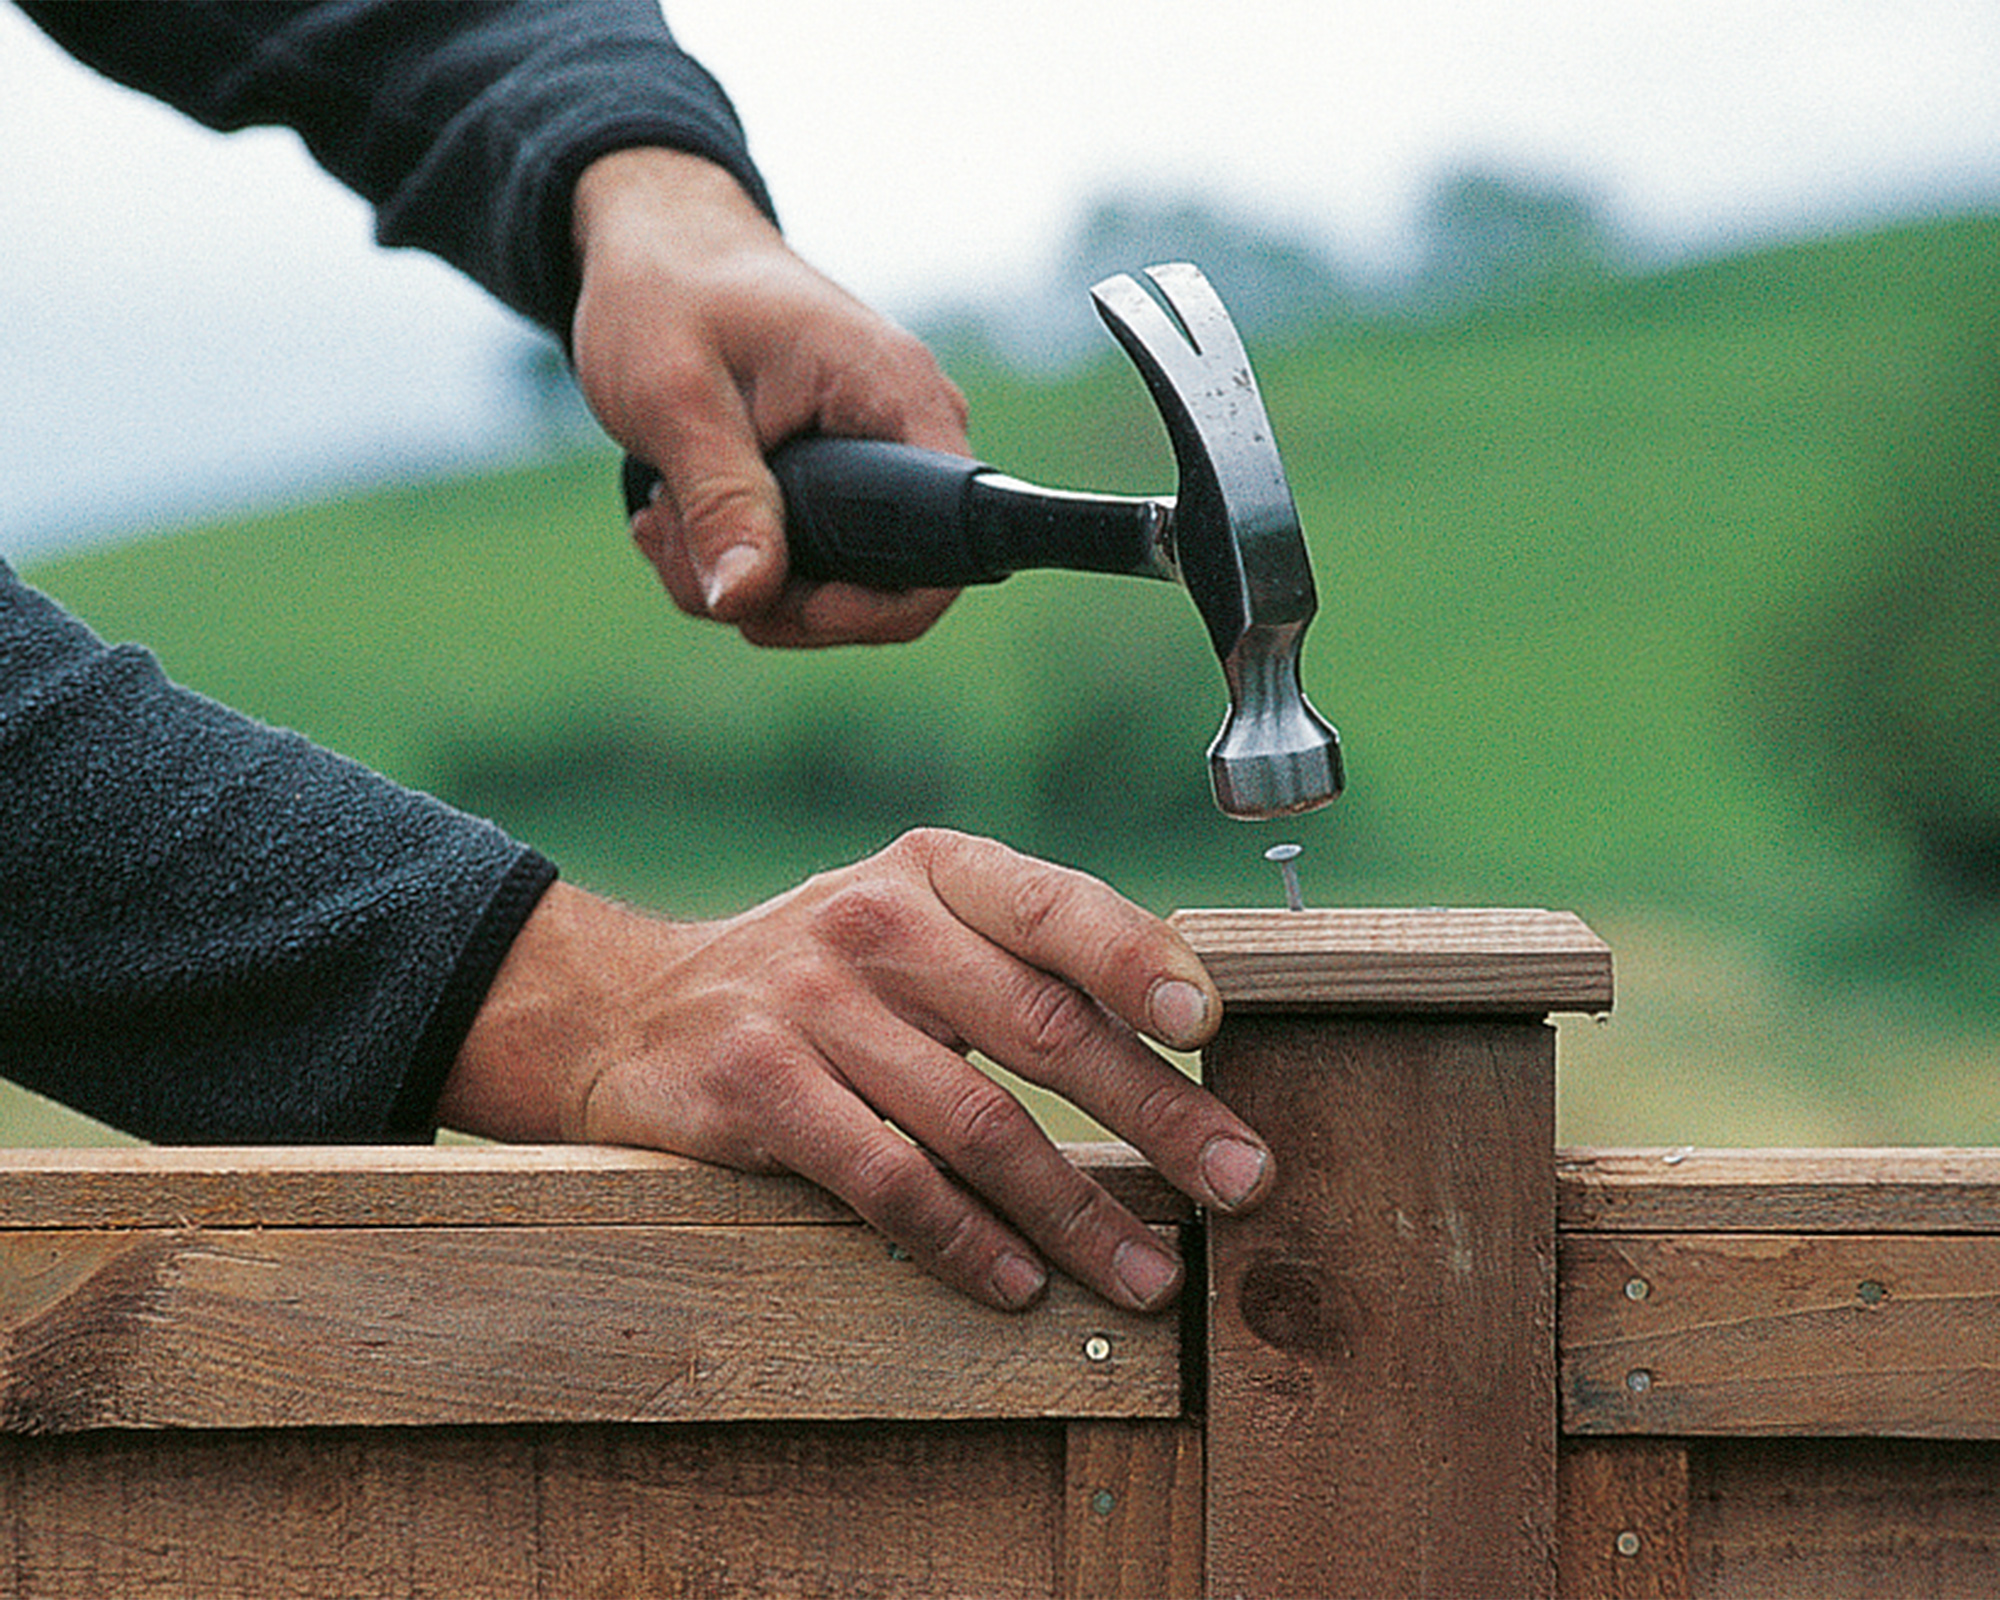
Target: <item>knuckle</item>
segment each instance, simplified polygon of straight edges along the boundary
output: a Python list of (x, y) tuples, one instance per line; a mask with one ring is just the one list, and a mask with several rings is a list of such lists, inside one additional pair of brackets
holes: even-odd
[(1214, 1103), (1194, 1082), (1170, 1067), (1167, 1076), (1141, 1096), (1134, 1107), (1130, 1119), (1135, 1137), (1148, 1144), (1170, 1144), (1194, 1129)]
[(942, 1235), (927, 1246), (927, 1253), (935, 1266), (947, 1268), (976, 1264), (977, 1258), (987, 1253), (988, 1231), (983, 1217), (968, 1205), (948, 1222)]
[(1099, 941), (1098, 948), (1103, 973), (1116, 976), (1136, 974), (1142, 983), (1160, 969), (1164, 958), (1157, 939), (1152, 929), (1142, 924), (1124, 923), (1111, 931)]
[(771, 496), (763, 484), (733, 473), (719, 472), (701, 476), (683, 475), (670, 488), (683, 538), (692, 543), (699, 543), (703, 535), (715, 529), (717, 537), (733, 539), (740, 537), (741, 528), (762, 526), (772, 513)]
[(1037, 863), (1016, 877), (1007, 901), (1007, 914), (1017, 950), (1038, 947), (1051, 925), (1059, 921), (1074, 905), (1077, 887), (1067, 872), (1045, 863)]
[(784, 1108), (800, 1096), (807, 1066), (798, 1043), (788, 1031), (762, 1018), (745, 1017), (719, 1031), (707, 1046), (705, 1078), (710, 1098), (728, 1113), (744, 1118), (784, 1120)]
[(926, 1221), (935, 1221), (940, 1179), (920, 1150), (887, 1131), (854, 1156), (843, 1195), (863, 1217), (887, 1234), (906, 1241), (922, 1238), (927, 1234)]
[(1089, 1256), (1093, 1243), (1113, 1232), (1120, 1231), (1116, 1205), (1105, 1192), (1086, 1182), (1080, 1182), (1077, 1190), (1049, 1218), (1046, 1241), (1053, 1254), (1070, 1259)]
[(909, 829), (896, 838), (883, 852), (884, 859), (906, 862), (920, 873), (928, 872), (930, 866), (941, 858), (962, 848), (965, 837), (948, 829), (926, 826)]
[(1101, 1027), (1101, 1013), (1094, 1001), (1075, 988), (1052, 979), (1039, 979), (1021, 1009), (1024, 1046), (1037, 1062), (1057, 1062), (1082, 1051), (1094, 1043)]
[(993, 1080), (977, 1074), (948, 1107), (944, 1122), (949, 1147), (939, 1152), (955, 1167), (974, 1177), (999, 1165), (1034, 1134), (1033, 1119), (1014, 1097)]
[(817, 910), (818, 934), (824, 944), (851, 957), (864, 958), (901, 946), (917, 936), (923, 919), (922, 905), (908, 887), (899, 881), (872, 876), (858, 876), (830, 887)]

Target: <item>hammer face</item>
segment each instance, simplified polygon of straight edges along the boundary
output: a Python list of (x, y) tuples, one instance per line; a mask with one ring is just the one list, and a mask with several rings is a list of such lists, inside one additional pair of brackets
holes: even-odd
[(1229, 714), (1207, 754), (1216, 803), (1226, 815), (1242, 820), (1264, 820), (1311, 811), (1329, 804), (1340, 792), (1344, 779), (1337, 733), (1305, 698), (1297, 677), (1298, 637), (1302, 624), (1290, 629), (1252, 629), (1223, 665), (1231, 693)]
[(1179, 478), (1173, 525), (1177, 567), (1210, 632), (1230, 690), (1230, 714), (1210, 751), (1211, 775), (1219, 808), (1235, 818), (1260, 819), (1315, 809), (1337, 797), (1342, 779), (1337, 736), (1304, 698), (1298, 678), (1299, 644), (1316, 610), (1316, 592), (1298, 515), (1247, 355), (1222, 302), (1197, 267), (1175, 263), (1146, 269), (1172, 316), (1131, 277), (1117, 276), (1095, 286), (1091, 294), (1103, 321), (1138, 367), (1167, 427)]

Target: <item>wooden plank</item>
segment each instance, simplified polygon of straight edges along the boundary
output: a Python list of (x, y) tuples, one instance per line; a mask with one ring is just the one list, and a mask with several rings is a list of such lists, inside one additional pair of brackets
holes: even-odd
[(0, 1526), (8, 1530), (7, 1560), (0, 1561), (0, 1600), (246, 1600), (416, 1596), (477, 1600), (627, 1595), (712, 1597), (942, 1595), (1045, 1597), (1055, 1592), (1063, 1490), (1063, 1430), (1059, 1424), (838, 1424), (425, 1428), (87, 1434), (0, 1440)]
[(1531, 1014), (1607, 1011), (1614, 997), (1609, 947), (1571, 913), (1526, 909), (1340, 909), (1319, 910), (1187, 910), (1169, 919), (1203, 959), (1229, 1005), (1241, 1008), (1324, 1009), (1388, 1013)]
[(1553, 1031), (1540, 1022), (1235, 1017), (1206, 1056), (1208, 1081), (1273, 1142), (1280, 1180), (1256, 1213), (1210, 1220), (1211, 1339), (1208, 1356), (1207, 1590), (1211, 1595), (1547, 1595), (1554, 1591), (1555, 1415), (1552, 1138)]
[(1891, 1233), (2000, 1232), (2000, 1150), (1952, 1148), (1864, 1148), (1791, 1150), (1678, 1148), (1566, 1149), (1558, 1152), (1559, 1225), (1566, 1231)]
[(887, 1596), (992, 1596), (999, 1600), (1041, 1600), (1055, 1593), (1063, 1512), (1062, 1429), (1038, 1424), (959, 1423), (948, 1425), (846, 1425), (550, 1431), (541, 1449), (539, 1543), (546, 1596), (683, 1596), (727, 1600), (803, 1595), (872, 1600)]
[(1752, 1596), (1765, 1600), (1827, 1600), (1831, 1597), (1933, 1597), (1937, 1600), (1971, 1600), (2000, 1593), (2000, 1445), (1986, 1442), (1755, 1439), (1699, 1441), (1691, 1445), (1690, 1566), (1697, 1600)]
[[(327, 1227), (331, 1228), (588, 1225), (845, 1225), (857, 1220), (849, 1208), (815, 1186), (797, 1178), (745, 1174), (661, 1153), (608, 1147), (458, 1145), (447, 1146), (9, 1150), (0, 1153), (0, 1222), (11, 1228)], [(1129, 1147), (1111, 1142), (1065, 1145), (1069, 1158), (1148, 1222), (1182, 1222), (1193, 1208)]]
[(453, 1596), (457, 1600), (514, 1600), (537, 1593), (533, 1441), (506, 1430), (463, 1430), (423, 1434), (369, 1430), (338, 1432), (155, 1434), (108, 1432), (43, 1439), (0, 1438), (0, 1524), (9, 1530), (8, 1560), (0, 1563), (0, 1600), (264, 1600), (268, 1597)]
[(40, 1230), (0, 1233), (0, 1430), (34, 1432), (110, 1427), (208, 1428), (473, 1422), (1177, 1415), (1181, 1401), (1177, 1320), (1124, 1314), (1062, 1279), (1034, 1312), (1014, 1317), (980, 1308), (921, 1273), (865, 1228), (797, 1228), (282, 1229), (67, 1232)]
[(1203, 1564), (1203, 1434), (1191, 1418), (1168, 1421), (1081, 1421), (1068, 1424), (1061, 1594), (1068, 1600), (1156, 1600), (1162, 1596), (1195, 1596), (1201, 1591)]
[(2000, 1438), (2000, 1235), (1568, 1235), (1561, 1246), (1563, 1426), (1575, 1433), (1795, 1435), (1887, 1435), (1956, 1438)]
[(1688, 1447), (1680, 1441), (1643, 1439), (1570, 1439), (1563, 1442), (1559, 1462), (1558, 1592), (1567, 1600), (1690, 1600)]

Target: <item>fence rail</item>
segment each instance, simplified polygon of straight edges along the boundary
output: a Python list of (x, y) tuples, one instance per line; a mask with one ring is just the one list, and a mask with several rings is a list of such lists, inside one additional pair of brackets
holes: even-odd
[(1988, 1594), (2000, 1581), (2000, 1153), (1976, 1151), (1555, 1151), (1553, 1012), (1610, 1006), (1610, 954), (1574, 917), (1542, 912), (1183, 913), (1181, 924), (1223, 983), (1232, 1018), (1203, 1062), (1207, 1078), (1275, 1142), (1283, 1180), (1268, 1206), (1243, 1219), (1202, 1218), (1121, 1146), (1076, 1147), (1073, 1156), (1206, 1270), (1178, 1317), (1131, 1317), (1062, 1282), (1027, 1316), (991, 1314), (940, 1289), (817, 1189), (634, 1151), (511, 1148), (12, 1152), (0, 1185), (0, 1596), (508, 1595), (1598, 1596)]

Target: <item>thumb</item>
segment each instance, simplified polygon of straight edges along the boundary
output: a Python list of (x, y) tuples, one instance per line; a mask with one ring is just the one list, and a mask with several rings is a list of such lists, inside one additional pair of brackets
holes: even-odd
[(732, 388), (707, 397), (706, 404), (673, 407), (674, 425), (643, 442), (639, 452), (661, 475), (651, 503), (633, 516), (632, 535), (683, 609), (727, 622), (740, 620), (773, 605), (783, 588), (787, 570), (782, 497), (764, 461), (760, 443)]

